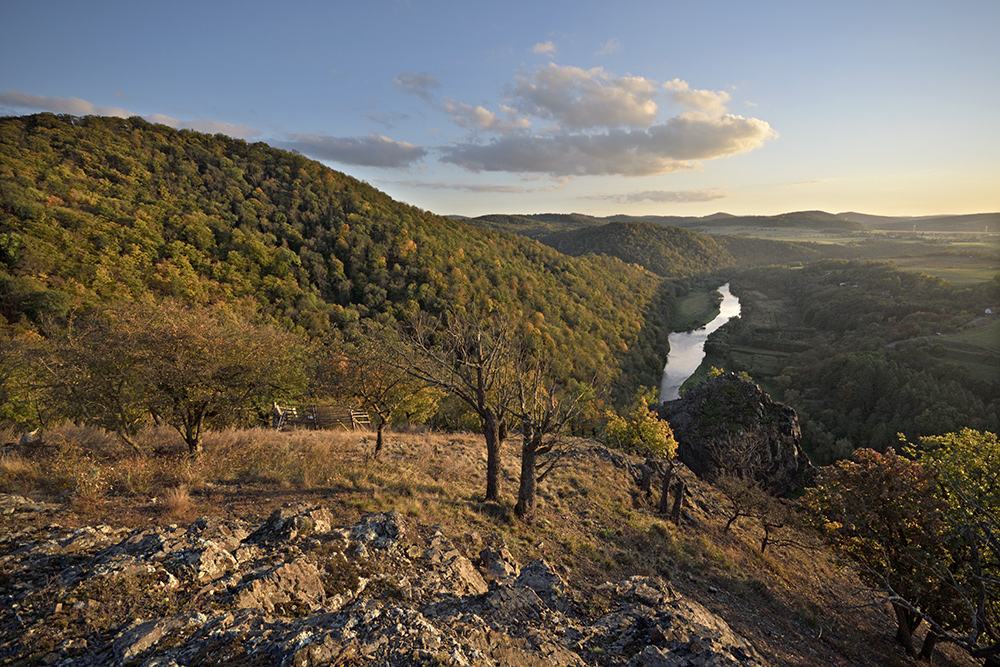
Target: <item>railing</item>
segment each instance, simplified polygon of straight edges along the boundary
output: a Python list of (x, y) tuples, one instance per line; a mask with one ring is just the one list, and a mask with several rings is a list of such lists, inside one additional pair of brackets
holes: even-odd
[(343, 429), (348, 430), (371, 429), (371, 421), (368, 412), (346, 406), (324, 405), (290, 406), (280, 406), (275, 404), (273, 413), (272, 426), (279, 430), (287, 430), (295, 428), (303, 428), (317, 430)]

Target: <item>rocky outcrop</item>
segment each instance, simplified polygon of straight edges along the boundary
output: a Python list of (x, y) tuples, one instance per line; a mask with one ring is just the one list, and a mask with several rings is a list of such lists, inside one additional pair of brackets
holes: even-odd
[(146, 667), (228, 664), (309, 666), (335, 664), (512, 666), (625, 665), (632, 667), (718, 665), (763, 665), (754, 648), (704, 607), (674, 592), (664, 580), (654, 577), (635, 577), (586, 591), (574, 590), (553, 565), (540, 558), (521, 567), (498, 538), (471, 558), (439, 530), (410, 525), (396, 512), (369, 514), (352, 526), (336, 527), (328, 510), (305, 503), (283, 507), (260, 526), (205, 516), (185, 528), (171, 526), (129, 531), (102, 526), (72, 530), (53, 525), (0, 534), (0, 662), (27, 662), (54, 665), (138, 665)]
[(813, 468), (801, 446), (801, 431), (795, 411), (789, 406), (777, 403), (756, 384), (743, 380), (729, 372), (695, 386), (683, 398), (662, 404), (658, 415), (670, 423), (678, 443), (677, 456), (698, 476), (712, 482), (721, 471), (752, 478), (773, 493), (778, 494), (789, 492), (804, 485), (811, 477)]

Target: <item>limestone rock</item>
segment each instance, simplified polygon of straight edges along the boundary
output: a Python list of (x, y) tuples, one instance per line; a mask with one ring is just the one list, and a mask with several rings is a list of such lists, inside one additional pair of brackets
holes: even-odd
[(552, 597), (561, 595), (566, 591), (566, 586), (559, 574), (554, 571), (547, 561), (540, 558), (527, 564), (521, 571), (515, 581), (515, 585), (530, 588), (542, 597)]
[(269, 613), (287, 615), (301, 607), (310, 610), (318, 609), (326, 599), (325, 591), (319, 571), (313, 564), (303, 559), (299, 559), (291, 562), (276, 565), (241, 587), (234, 596), (235, 607), (246, 609), (259, 609)]
[(299, 537), (328, 532), (332, 529), (332, 516), (326, 508), (315, 506), (300, 502), (288, 504), (272, 513), (268, 520), (249, 537), (250, 541), (260, 543), (292, 540)]
[(808, 482), (813, 472), (812, 466), (800, 445), (801, 431), (796, 413), (791, 407), (774, 402), (758, 385), (743, 380), (730, 372), (694, 386), (683, 398), (665, 403), (660, 407), (659, 416), (670, 423), (678, 443), (677, 457), (697, 475), (711, 482), (723, 470), (750, 476), (772, 492), (778, 494), (791, 491)]

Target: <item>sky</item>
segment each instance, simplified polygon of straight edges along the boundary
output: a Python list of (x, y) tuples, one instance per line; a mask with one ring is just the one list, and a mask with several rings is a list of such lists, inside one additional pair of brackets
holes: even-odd
[(681, 1), (627, 2), (368, 0), (314, 2), (112, 1), (0, 0), (0, 116), (45, 112), (143, 117), (152, 122), (232, 136), (299, 152), (381, 189), (396, 199), (439, 214), (475, 216), (490, 213), (563, 213), (702, 216), (722, 211), (738, 215), (769, 215), (801, 210), (898, 215), (965, 214), (1000, 210), (1000, 0)]

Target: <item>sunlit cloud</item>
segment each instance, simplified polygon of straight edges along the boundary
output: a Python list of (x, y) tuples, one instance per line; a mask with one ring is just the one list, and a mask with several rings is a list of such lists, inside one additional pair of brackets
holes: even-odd
[(728, 195), (718, 189), (709, 189), (707, 190), (683, 190), (679, 191), (661, 190), (650, 190), (619, 194), (596, 195), (585, 197), (583, 199), (608, 200), (623, 204), (632, 204), (645, 202), (668, 203), (691, 203), (712, 201), (726, 198)]
[(646, 127), (655, 122), (658, 108), (653, 99), (656, 93), (656, 83), (638, 76), (615, 77), (599, 67), (588, 70), (570, 66), (561, 66), (552, 63), (531, 72), (518, 75), (510, 93), (516, 99), (513, 105), (522, 113), (556, 121), (565, 129), (575, 130), (600, 127)]
[(640, 176), (669, 173), (697, 168), (700, 161), (748, 152), (757, 148), (776, 134), (766, 122), (728, 114), (718, 118), (683, 115), (643, 130), (613, 130), (603, 133), (563, 133), (547, 135), (512, 135), (497, 138), (485, 144), (460, 143), (442, 148), (442, 160), (473, 171), (504, 171), (549, 174), (555, 176), (611, 175)]
[(454, 124), (460, 127), (475, 130), (488, 130), (496, 132), (507, 132), (526, 129), (530, 127), (530, 120), (517, 117), (516, 110), (504, 105), (500, 107), (507, 117), (501, 117), (482, 106), (475, 106), (447, 98), (442, 104), (441, 109), (448, 114)]
[(414, 72), (412, 73), (402, 73), (394, 78), (394, 84), (404, 92), (414, 95), (423, 99), (429, 103), (432, 98), (432, 90), (440, 87), (441, 85), (437, 78), (432, 74), (425, 72)]
[(204, 119), (184, 120), (161, 114), (140, 115), (119, 107), (100, 106), (79, 98), (65, 98), (34, 95), (8, 89), (4, 93), (0, 93), (0, 105), (20, 108), (81, 116), (92, 115), (125, 118), (138, 116), (149, 122), (168, 126), (177, 129), (189, 129), (210, 134), (221, 133), (231, 137), (247, 139), (259, 137), (261, 132), (248, 126)]
[(611, 38), (601, 46), (601, 48), (594, 54), (598, 56), (608, 55), (622, 51), (622, 46), (620, 42), (617, 38)]
[(532, 48), (532, 52), (536, 54), (551, 55), (556, 53), (556, 47), (552, 41), (548, 41), (536, 44)]
[(671, 81), (664, 83), (663, 88), (669, 91), (671, 99), (679, 105), (692, 111), (701, 112), (711, 115), (720, 115), (726, 112), (726, 106), (730, 99), (729, 93), (722, 91), (715, 91), (691, 89), (688, 82), (676, 78)]
[(427, 153), (425, 149), (415, 144), (397, 141), (384, 136), (374, 135), (338, 138), (324, 135), (292, 134), (289, 139), (278, 143), (280, 147), (291, 150), (296, 150), (305, 155), (321, 160), (326, 160), (349, 165), (388, 168), (404, 168), (412, 165), (424, 157)]

